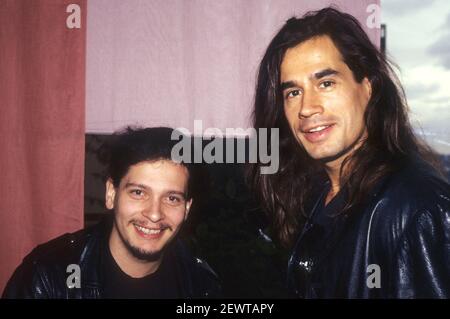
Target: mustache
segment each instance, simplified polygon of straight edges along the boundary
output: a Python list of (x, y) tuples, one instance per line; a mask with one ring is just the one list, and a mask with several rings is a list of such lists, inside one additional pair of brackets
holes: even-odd
[(146, 221), (137, 219), (134, 219), (130, 220), (129, 224), (134, 224), (138, 226), (147, 228), (152, 229), (162, 229), (160, 230), (168, 229), (172, 230), (171, 226), (169, 224), (162, 222), (154, 223), (150, 224)]

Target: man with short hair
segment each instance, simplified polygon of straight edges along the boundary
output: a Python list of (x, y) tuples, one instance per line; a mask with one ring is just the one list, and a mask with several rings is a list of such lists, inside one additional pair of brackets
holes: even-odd
[(280, 129), (280, 169), (275, 175), (259, 174), (260, 162), (250, 167), (249, 181), (259, 195), (263, 206), (270, 216), (280, 242), (293, 249), (288, 265), (288, 287), (295, 296), (305, 298), (450, 298), (450, 186), (433, 166), (433, 153), (416, 138), (408, 121), (407, 108), (403, 92), (385, 58), (371, 42), (355, 18), (332, 8), (326, 8), (301, 17), (288, 20), (269, 45), (260, 65), (254, 105), (254, 128), (273, 127)]
[[(107, 160), (109, 176), (106, 182), (106, 207), (114, 212), (111, 216), (96, 226), (70, 234), (66, 234), (34, 249), (17, 269), (8, 283), (3, 295), (4, 298), (203, 298), (220, 296), (220, 287), (216, 275), (205, 262), (193, 257), (177, 236), (190, 211), (193, 200), (192, 193), (195, 171), (192, 165), (171, 161), (171, 151), (176, 142), (171, 139), (173, 130), (168, 128), (157, 128), (135, 129), (129, 128), (123, 132), (113, 135), (110, 141), (102, 148), (103, 157)], [(74, 266), (79, 268), (79, 278), (69, 278)], [(67, 272), (68, 265), (72, 265), (71, 272)]]

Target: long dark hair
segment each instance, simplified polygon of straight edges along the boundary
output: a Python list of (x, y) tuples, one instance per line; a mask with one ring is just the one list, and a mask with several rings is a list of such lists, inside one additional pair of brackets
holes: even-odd
[[(306, 206), (312, 198), (314, 182), (326, 176), (323, 166), (313, 160), (295, 139), (291, 131), (284, 113), (283, 102), (280, 85), (280, 67), (286, 50), (314, 37), (325, 35), (331, 38), (359, 84), (366, 76), (371, 83), (372, 93), (365, 112), (365, 123), (368, 134), (366, 141), (350, 156), (345, 159), (341, 167), (340, 183), (347, 186), (349, 197), (348, 203), (341, 214), (349, 212), (351, 208), (361, 204), (365, 197), (382, 177), (400, 168), (408, 159), (418, 156), (428, 161), (434, 158), (430, 149), (416, 138), (408, 119), (406, 101), (403, 89), (385, 57), (371, 42), (357, 20), (352, 16), (331, 7), (317, 11), (309, 12), (299, 19), (290, 18), (270, 43), (259, 67), (253, 115), (254, 128), (280, 128), (280, 169), (275, 175), (260, 175), (260, 162), (249, 166), (247, 173), (248, 182), (258, 195), (264, 210), (268, 212), (280, 242), (285, 245), (289, 245), (307, 216)], [(343, 174), (348, 171), (347, 166), (351, 166), (351, 174)]]

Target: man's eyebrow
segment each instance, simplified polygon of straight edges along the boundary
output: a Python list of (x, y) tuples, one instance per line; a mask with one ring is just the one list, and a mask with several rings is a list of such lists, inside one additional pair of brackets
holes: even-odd
[(313, 77), (316, 79), (320, 79), (327, 76), (339, 74), (339, 72), (333, 69), (329, 68), (322, 70), (317, 72), (313, 74)]
[(290, 88), (295, 87), (299, 86), (298, 85), (295, 81), (285, 81), (287, 82), (282, 82), (280, 86), (281, 87), (281, 91), (283, 91)]
[[(150, 187), (146, 185), (137, 183), (129, 182), (128, 181), (125, 185), (125, 188), (132, 187), (136, 187), (144, 189), (150, 189)], [(171, 194), (178, 195), (185, 197), (186, 197), (186, 193), (181, 191), (175, 190), (169, 190), (165, 193), (167, 194)]]
[(177, 191), (171, 190), (173, 191), (169, 191), (166, 193), (170, 194), (183, 196), (181, 197), (185, 198), (187, 197), (187, 196), (185, 192)]
[[(338, 71), (330, 68), (328, 68), (323, 70), (313, 73), (315, 74), (312, 74), (311, 78), (320, 79), (327, 76), (334, 75), (338, 75), (339, 73)], [(280, 86), (281, 87), (281, 91), (294, 87), (298, 87), (299, 86), (297, 82), (295, 81), (285, 81), (287, 82), (282, 82)]]
[(149, 188), (149, 187), (143, 184), (136, 183), (130, 182), (128, 182), (125, 184), (125, 188), (132, 187), (137, 187), (145, 189)]

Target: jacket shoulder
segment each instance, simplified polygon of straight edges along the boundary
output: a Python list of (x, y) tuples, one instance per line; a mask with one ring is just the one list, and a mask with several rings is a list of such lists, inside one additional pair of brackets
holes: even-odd
[(222, 296), (222, 289), (219, 278), (217, 274), (210, 266), (206, 261), (199, 258), (195, 256), (195, 260), (197, 271), (197, 275), (198, 281), (203, 281), (204, 285), (203, 297), (208, 298), (218, 298)]
[(80, 230), (73, 233), (68, 233), (64, 234), (45, 243), (38, 245), (23, 259), (34, 263), (38, 262), (43, 263), (54, 262), (58, 263), (62, 260), (68, 259), (72, 259), (74, 257), (73, 254), (77, 247), (82, 245), (86, 238), (87, 237), (86, 230)]
[(441, 177), (436, 172), (432, 167), (424, 163), (410, 163), (401, 170), (395, 173), (387, 179), (386, 184), (379, 197), (387, 211), (393, 214), (401, 214), (403, 219), (420, 211), (442, 211), (442, 209), (450, 209), (450, 185)]
[(450, 185), (429, 166), (423, 163), (409, 165), (388, 177), (365, 215), (368, 227), (367, 244), (370, 249), (371, 263), (382, 264), (389, 279), (384, 288), (387, 296), (398, 298), (425, 298), (448, 297), (450, 289), (447, 283), (448, 269), (448, 251), (450, 236)]
[(69, 264), (78, 264), (85, 243), (90, 234), (90, 230), (80, 230), (73, 233), (67, 233), (35, 247), (29, 254), (25, 256), (22, 262), (17, 268), (8, 282), (3, 293), (3, 298), (53, 298), (57, 296), (55, 287), (61, 285), (60, 279), (67, 276), (66, 270)]
[(368, 207), (365, 215), (371, 236), (375, 238), (377, 242), (382, 243), (381, 250), (387, 252), (386, 250), (395, 249), (403, 234), (410, 228), (414, 227), (418, 220), (428, 218), (432, 223), (433, 227), (442, 228), (447, 222), (450, 212), (450, 187), (448, 183), (442, 179), (430, 168), (426, 165), (419, 165), (409, 165), (387, 178), (380, 190), (375, 196), (373, 201)]
[(183, 276), (189, 276), (193, 286), (191, 287), (194, 298), (218, 298), (222, 296), (222, 289), (218, 275), (214, 271), (207, 262), (191, 254), (185, 243), (180, 240), (178, 240), (176, 244), (176, 253), (182, 262), (184, 271), (188, 271)]

